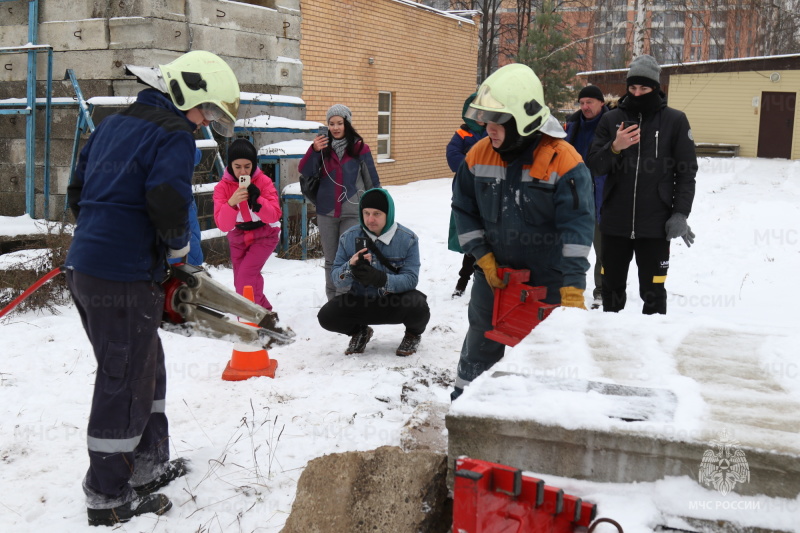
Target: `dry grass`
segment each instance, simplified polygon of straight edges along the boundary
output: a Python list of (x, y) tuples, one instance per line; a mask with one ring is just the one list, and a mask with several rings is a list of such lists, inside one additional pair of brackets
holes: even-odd
[[(0, 308), (3, 308), (51, 270), (64, 264), (72, 236), (64, 223), (45, 222), (39, 223), (45, 232), (41, 234), (4, 237), (1, 242), (3, 254), (13, 253), (12, 260), (4, 261), (0, 270)], [(28, 311), (57, 313), (57, 306), (69, 303), (70, 297), (64, 276), (58, 275), (46, 283), (20, 303), (12, 312), (28, 312)], [(31, 250), (27, 253), (19, 253), (23, 250)]]

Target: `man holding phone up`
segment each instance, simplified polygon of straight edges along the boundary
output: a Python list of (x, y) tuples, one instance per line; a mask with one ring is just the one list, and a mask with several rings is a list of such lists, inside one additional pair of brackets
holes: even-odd
[(635, 253), (638, 268), (640, 296), (644, 302), (642, 314), (666, 314), (667, 305), (665, 284), (669, 262), (671, 239), (682, 237), (688, 247), (693, 243), (694, 235), (687, 223), (694, 197), (697, 166), (695, 147), (688, 119), (684, 113), (667, 106), (665, 94), (660, 90), (660, 67), (652, 56), (642, 55), (632, 61), (627, 78), (628, 91), (620, 100), (617, 108), (605, 114), (600, 121), (586, 162), (593, 174), (607, 174), (602, 201), (602, 215), (600, 223), (603, 277), (602, 282), (603, 311), (618, 312), (624, 308), (629, 264)]
[(408, 356), (415, 353), (430, 317), (430, 313), (425, 294), (417, 290), (420, 262), (418, 238), (410, 229), (395, 222), (393, 200), (385, 189), (374, 188), (365, 192), (359, 203), (360, 225), (352, 227), (342, 234), (330, 276), (338, 291), (348, 291), (336, 296), (325, 304), (318, 313), (319, 324), (326, 330), (349, 335), (351, 339), (345, 354), (363, 353), (374, 332), (370, 325), (385, 324), (404, 324), (406, 333), (396, 351), (397, 356)]

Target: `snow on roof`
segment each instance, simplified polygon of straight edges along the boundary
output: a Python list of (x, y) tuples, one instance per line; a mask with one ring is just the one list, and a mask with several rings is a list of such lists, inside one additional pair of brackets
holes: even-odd
[(302, 194), (301, 188), (299, 182), (295, 182), (289, 184), (284, 187), (282, 191), (282, 195), (298, 195)]
[(277, 62), (286, 62), (291, 63), (302, 64), (302, 62), (300, 59), (287, 57), (283, 56), (278, 56), (276, 59)]
[(101, 96), (92, 97), (87, 100), (87, 103), (96, 106), (124, 106), (133, 104), (136, 100), (137, 96), (123, 96), (119, 97)]
[(420, 9), (432, 12), (436, 14), (470, 24), (474, 24), (474, 22), (469, 18), (455, 14), (457, 13), (463, 13), (465, 10), (456, 11), (452, 12), (448, 11), (443, 11), (417, 2), (412, 0), (392, 0), (392, 1)]
[(271, 115), (260, 115), (258, 116), (237, 120), (235, 124), (235, 128), (277, 128), (294, 129), (308, 131), (314, 131), (324, 124), (318, 122), (288, 119), (288, 118)]
[[(797, 53), (793, 54), (787, 54), (767, 56), (744, 57), (692, 62), (676, 63), (661, 65), (662, 69), (667, 68), (671, 68), (683, 66), (708, 65), (714, 64), (761, 60), (768, 59), (789, 58), (800, 57), (800, 54)], [(630, 69), (626, 67), (627, 68), (590, 71), (578, 72), (576, 76), (610, 73), (625, 72)]]
[[(0, 99), (0, 106), (7, 105), (18, 105), (27, 103), (27, 98), (10, 98), (6, 99)], [(51, 104), (76, 104), (77, 100), (73, 97), (52, 97), (51, 100)], [(46, 103), (46, 98), (40, 97), (36, 99), (37, 104), (42, 104)]]
[(207, 148), (218, 148), (218, 143), (213, 139), (199, 139), (195, 141), (196, 147), (200, 149)]
[(305, 105), (304, 99), (293, 96), (248, 92), (240, 92), (240, 102), (255, 103), (265, 102), (266, 103), (283, 103), (299, 105)]
[(273, 156), (290, 155), (303, 155), (308, 151), (308, 147), (314, 142), (300, 139), (292, 139), (294, 140), (285, 141), (263, 146), (258, 150), (258, 155), (269, 155)]

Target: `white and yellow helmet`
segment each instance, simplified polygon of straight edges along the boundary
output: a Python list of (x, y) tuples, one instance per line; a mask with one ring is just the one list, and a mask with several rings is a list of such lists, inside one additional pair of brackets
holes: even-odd
[[(493, 73), (482, 83), (465, 117), (483, 123), (492, 122), (502, 125), (514, 117), (518, 134), (522, 137), (526, 137), (548, 125), (552, 114), (544, 102), (543, 88), (539, 79), (530, 67), (516, 63), (504, 66)], [(563, 133), (563, 128), (559, 128)]]
[(144, 83), (168, 94), (175, 105), (184, 112), (198, 106), (217, 133), (227, 137), (232, 137), (238, 110), (240, 97), (239, 84), (233, 71), (219, 56), (206, 51), (191, 51), (165, 65), (161, 65), (157, 68), (141, 67), (126, 64), (126, 71), (140, 79)]
[(184, 111), (199, 106), (206, 119), (212, 122), (212, 126), (221, 136), (232, 137), (238, 110), (240, 97), (239, 84), (233, 71), (219, 56), (206, 51), (191, 51), (165, 65), (159, 65), (163, 77), (169, 94), (175, 106)]

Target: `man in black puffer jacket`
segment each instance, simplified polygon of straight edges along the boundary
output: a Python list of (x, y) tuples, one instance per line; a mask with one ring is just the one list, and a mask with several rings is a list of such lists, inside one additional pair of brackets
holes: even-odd
[(607, 174), (603, 197), (603, 215), (600, 222), (603, 275), (603, 310), (616, 312), (624, 308), (626, 301), (626, 282), (630, 261), (635, 253), (638, 268), (640, 296), (644, 302), (643, 314), (666, 314), (666, 290), (664, 286), (668, 270), (671, 238), (682, 237), (688, 247), (693, 243), (694, 235), (687, 224), (693, 203), (697, 165), (694, 142), (688, 120), (684, 113), (667, 106), (665, 94), (660, 89), (660, 67), (652, 56), (642, 55), (633, 60), (627, 78), (628, 92), (620, 99), (618, 108), (607, 113), (602, 117), (586, 162), (594, 175)]

